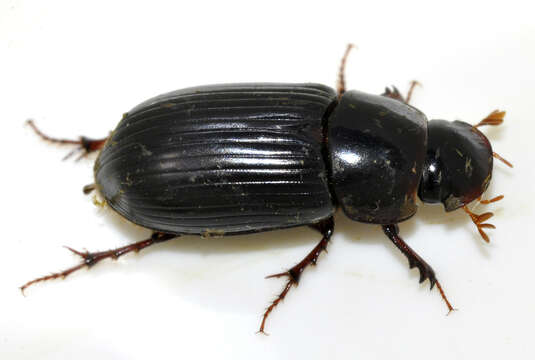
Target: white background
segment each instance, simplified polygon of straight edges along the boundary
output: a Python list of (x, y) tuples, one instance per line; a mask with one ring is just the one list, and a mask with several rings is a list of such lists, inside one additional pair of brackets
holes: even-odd
[[(176, 1), (166, 5), (153, 2), (2, 1), (0, 5), (0, 84), (2, 224), (3, 234), (0, 247), (0, 359), (149, 359), (153, 358), (310, 359), (341, 358), (534, 359), (533, 328), (535, 321), (533, 210), (535, 202), (533, 186), (535, 69), (535, 23), (527, 2), (382, 2)], [(404, 91), (413, 78), (424, 84), (415, 91), (413, 103), (431, 118), (461, 119), (474, 124), (496, 108), (508, 110), (504, 126), (483, 129), (497, 151), (516, 165), (511, 171), (497, 161), (488, 197), (504, 193), (505, 200), (477, 211), (494, 211), (497, 229), (488, 231), (492, 244), (484, 244), (470, 220), (462, 211), (445, 214), (440, 206), (421, 206), (415, 218), (401, 224), (401, 236), (433, 266), (447, 294), (458, 311), (449, 316), (436, 289), (429, 293), (428, 282), (418, 286), (418, 273), (375, 226), (350, 222), (340, 212), (329, 253), (321, 256), (318, 267), (306, 270), (298, 289), (293, 290), (267, 321), (268, 337), (256, 334), (265, 305), (283, 288), (283, 280), (262, 278), (295, 264), (316, 244), (319, 235), (305, 228), (221, 239), (184, 238), (81, 271), (63, 281), (53, 281), (30, 288), (24, 298), (17, 287), (29, 279), (75, 264), (78, 260), (60, 246), (101, 250), (146, 238), (149, 234), (94, 206), (91, 197), (82, 195), (81, 186), (92, 182), (92, 161), (59, 161), (70, 150), (42, 143), (23, 122), (30, 117), (48, 133), (62, 137), (107, 135), (126, 111), (147, 98), (174, 89), (203, 84), (251, 81), (314, 82), (334, 85), (340, 58), (348, 41), (359, 45), (348, 60), (347, 87), (379, 94), (386, 85), (395, 84)]]

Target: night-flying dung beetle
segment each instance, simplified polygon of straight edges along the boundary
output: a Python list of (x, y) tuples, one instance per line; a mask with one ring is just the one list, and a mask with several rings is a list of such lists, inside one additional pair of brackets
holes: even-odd
[(418, 267), (421, 281), (429, 279), (431, 288), (436, 285), (449, 310), (453, 310), (432, 268), (400, 238), (397, 223), (411, 218), (416, 212), (415, 196), (428, 203), (442, 203), (447, 212), (463, 208), (473, 220), (484, 240), (489, 241), (483, 229), (495, 227), (485, 222), (493, 213), (474, 214), (465, 206), (474, 200), (487, 205), (504, 197), (480, 200), (491, 179), (494, 157), (509, 163), (494, 153), (488, 140), (479, 130), (480, 125), (501, 125), (505, 112), (495, 111), (474, 126), (461, 121), (427, 120), (422, 112), (408, 104), (416, 81), (404, 98), (394, 86), (380, 95), (345, 90), (344, 67), (351, 46), (348, 46), (340, 67), (337, 90), (318, 84), (253, 83), (204, 86), (174, 91), (145, 101), (128, 112), (107, 138), (95, 140), (82, 137), (78, 140), (55, 139), (44, 134), (29, 120), (30, 125), (41, 138), (55, 143), (76, 145), (82, 156), (100, 150), (94, 166), (95, 183), (84, 187), (84, 192), (96, 191), (108, 206), (127, 220), (154, 231), (151, 238), (112, 250), (97, 252), (71, 251), (83, 258), (83, 262), (69, 269), (33, 280), (22, 286), (22, 290), (34, 283), (65, 276), (84, 267), (89, 267), (106, 258), (114, 258), (186, 234), (206, 236), (237, 235), (307, 225), (321, 233), (322, 239), (302, 261), (288, 270), (268, 277), (288, 277), (284, 289), (265, 311), (259, 331), (263, 333), (268, 315), (299, 280), (302, 272), (308, 265), (316, 263), (320, 254), (326, 247), (334, 229), (333, 214), (338, 207), (352, 220), (381, 225), (385, 234), (408, 258), (410, 267)]

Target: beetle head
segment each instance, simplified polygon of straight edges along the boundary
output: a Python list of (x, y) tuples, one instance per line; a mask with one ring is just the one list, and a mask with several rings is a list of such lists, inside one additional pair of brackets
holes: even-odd
[(502, 123), (505, 112), (495, 111), (475, 126), (459, 121), (431, 120), (428, 124), (428, 141), (426, 157), (418, 192), (419, 197), (423, 202), (432, 203), (442, 202), (446, 211), (453, 211), (480, 197), (489, 185), (492, 174), (493, 162), (493, 156), (512, 166), (493, 152), (489, 140), (477, 127), (485, 125), (498, 125)]

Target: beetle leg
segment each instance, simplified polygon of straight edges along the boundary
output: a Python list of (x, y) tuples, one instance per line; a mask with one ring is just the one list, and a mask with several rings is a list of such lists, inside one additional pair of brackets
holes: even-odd
[(410, 83), (410, 87), (407, 93), (405, 103), (408, 104), (409, 104), (411, 99), (414, 88), (418, 85), (419, 86), (423, 86), (418, 81), (414, 80), (413, 79)]
[(345, 67), (347, 59), (351, 49), (355, 47), (356, 46), (350, 43), (351, 44), (348, 44), (340, 65), (337, 84), (337, 88), (338, 98), (342, 96), (346, 89), (345, 88)]
[(91, 267), (102, 260), (108, 258), (116, 259), (132, 251), (138, 252), (143, 249), (151, 245), (169, 240), (181, 236), (179, 235), (154, 232), (150, 238), (138, 242), (114, 249), (98, 252), (83, 252), (75, 250), (69, 247), (66, 248), (83, 259), (83, 262), (77, 265), (60, 272), (37, 278), (26, 283), (22, 286), (20, 288), (22, 292), (29, 286), (39, 282), (60, 278), (64, 278), (74, 272), (84, 267)]
[(293, 285), (298, 285), (301, 274), (308, 265), (316, 265), (319, 255), (325, 250), (334, 230), (334, 223), (333, 216), (316, 224), (310, 225), (310, 227), (321, 233), (323, 237), (320, 241), (304, 259), (286, 272), (284, 272), (267, 276), (266, 278), (272, 278), (287, 277), (288, 280), (283, 290), (279, 295), (269, 306), (264, 313), (260, 328), (258, 332), (261, 333), (266, 334), (264, 330), (266, 321), (267, 318), (272, 311), (285, 297)]
[(386, 87), (384, 93), (380, 95), (387, 97), (394, 98), (392, 99), (398, 100), (407, 104), (410, 102), (414, 88), (418, 85), (421, 86), (421, 85), (422, 84), (415, 80), (414, 80), (410, 82), (410, 86), (408, 91), (406, 97), (403, 97), (399, 91), (395, 86), (392, 86), (392, 88)]
[(391, 87), (385, 87), (385, 91), (380, 95), (387, 97), (397, 100), (402, 101), (400, 102), (405, 102), (405, 100), (395, 85), (390, 88)]
[(410, 268), (417, 267), (420, 273), (420, 278), (419, 282), (421, 283), (428, 279), (430, 283), (430, 290), (436, 284), (442, 298), (446, 304), (449, 310), (448, 314), (455, 309), (452, 306), (448, 300), (440, 284), (436, 278), (434, 271), (431, 266), (424, 261), (413, 249), (409, 247), (399, 235), (399, 228), (397, 224), (391, 225), (383, 225), (382, 227), (385, 234), (408, 259)]
[(96, 189), (96, 185), (93, 183), (91, 184), (85, 185), (83, 188), (83, 193), (86, 195), (90, 194), (92, 192)]
[(49, 136), (45, 134), (39, 129), (36, 126), (32, 120), (28, 120), (27, 123), (32, 129), (36, 134), (44, 140), (55, 144), (66, 145), (77, 145), (77, 147), (63, 158), (64, 161), (69, 158), (78, 152), (82, 153), (76, 158), (76, 162), (77, 161), (91, 153), (100, 150), (104, 145), (108, 137), (99, 139), (92, 139), (84, 136), (80, 136), (78, 140), (55, 138)]

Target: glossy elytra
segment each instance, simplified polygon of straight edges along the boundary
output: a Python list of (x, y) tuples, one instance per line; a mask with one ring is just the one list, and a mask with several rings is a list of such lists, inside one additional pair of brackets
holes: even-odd
[(259, 331), (263, 333), (268, 315), (298, 282), (303, 271), (310, 264), (315, 265), (321, 252), (325, 250), (334, 230), (333, 214), (338, 207), (352, 220), (382, 226), (384, 233), (408, 258), (410, 266), (420, 269), (420, 282), (429, 279), (431, 289), (436, 285), (449, 310), (453, 310), (432, 268), (407, 245), (400, 236), (397, 224), (412, 217), (417, 211), (416, 196), (426, 203), (442, 203), (446, 212), (461, 208), (467, 212), (483, 238), (489, 240), (484, 230), (495, 226), (486, 222), (493, 213), (475, 214), (466, 206), (475, 201), (486, 204), (500, 200), (503, 196), (481, 201), (482, 195), (490, 183), (494, 157), (507, 162), (493, 151), (489, 141), (480, 130), (481, 125), (501, 125), (505, 112), (495, 111), (474, 126), (460, 121), (428, 120), (423, 113), (409, 104), (415, 81), (404, 98), (394, 86), (380, 95), (345, 90), (344, 67), (351, 46), (347, 47), (340, 69), (337, 90), (318, 84), (256, 83), (202, 86), (175, 91), (147, 100), (127, 113), (108, 137), (96, 140), (83, 137), (77, 140), (57, 139), (44, 134), (29, 120), (30, 125), (41, 138), (50, 142), (77, 146), (67, 157), (79, 151), (81, 157), (99, 151), (94, 167), (94, 183), (83, 188), (85, 193), (96, 191), (107, 205), (125, 219), (154, 231), (150, 238), (120, 248), (97, 252), (71, 251), (83, 258), (81, 263), (67, 270), (38, 278), (23, 285), (22, 290), (35, 283), (66, 276), (84, 267), (89, 267), (106, 258), (112, 258), (187, 234), (206, 236), (221, 236), (245, 234), (307, 225), (322, 235), (321, 240), (303, 260), (285, 272), (267, 277), (287, 277), (285, 288), (265, 311)]

